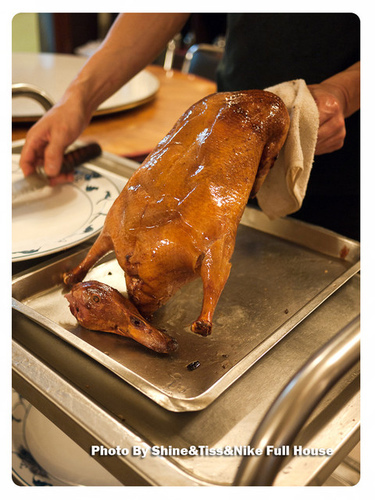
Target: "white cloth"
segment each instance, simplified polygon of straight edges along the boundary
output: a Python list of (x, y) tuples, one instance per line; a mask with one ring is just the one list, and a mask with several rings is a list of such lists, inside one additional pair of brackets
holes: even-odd
[(257, 195), (259, 205), (263, 212), (271, 219), (282, 217), (297, 211), (301, 207), (305, 194), (313, 162), (319, 124), (319, 113), (315, 102), (304, 80), (300, 79), (274, 85), (264, 90), (275, 93), (283, 100), (290, 114), (290, 126), (287, 138), (274, 165), (271, 169)]

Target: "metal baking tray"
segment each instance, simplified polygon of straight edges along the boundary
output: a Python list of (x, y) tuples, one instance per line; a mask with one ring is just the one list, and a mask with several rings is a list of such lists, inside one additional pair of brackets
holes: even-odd
[[(87, 244), (41, 264), (14, 277), (12, 284), (13, 307), (97, 361), (166, 409), (178, 412), (199, 410), (205, 408), (252, 366), (296, 326), (359, 270), (359, 243), (318, 227), (288, 218), (271, 221), (258, 209), (247, 207), (239, 227), (230, 276), (222, 294), (214, 316), (213, 331), (210, 337), (202, 337), (190, 331), (190, 324), (198, 315), (201, 307), (202, 287), (200, 279), (182, 288), (168, 303), (155, 313), (153, 323), (178, 340), (179, 350), (171, 355), (157, 354), (129, 339), (112, 334), (89, 331), (79, 326), (69, 310), (68, 303), (64, 296), (67, 291), (62, 282), (62, 274), (80, 262), (88, 249)], [(106, 283), (126, 293), (123, 273), (112, 253), (103, 258), (89, 273), (85, 279), (95, 279)], [(193, 361), (200, 361), (200, 366), (192, 371), (187, 368)]]

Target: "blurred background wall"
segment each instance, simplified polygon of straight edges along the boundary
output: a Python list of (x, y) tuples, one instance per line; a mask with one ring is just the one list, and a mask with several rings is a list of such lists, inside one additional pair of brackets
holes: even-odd
[(91, 42), (103, 39), (117, 14), (105, 13), (19, 13), (14, 16), (12, 22), (12, 48), (13, 52), (34, 52), (39, 51), (46, 52), (69, 53), (75, 53), (79, 47)]
[(12, 21), (12, 52), (40, 52), (40, 44), (39, 25), (38, 14), (34, 13), (22, 13), (15, 15)]
[[(83, 55), (88, 56), (96, 49), (107, 33), (118, 14), (114, 13), (19, 13), (12, 18), (12, 52), (48, 52)], [(175, 38), (174, 67), (179, 69), (187, 49), (194, 44), (201, 43), (215, 44), (219, 43), (224, 39), (226, 28), (226, 14), (218, 13), (193, 13), (181, 31)], [(163, 52), (155, 63), (162, 64), (164, 60)]]

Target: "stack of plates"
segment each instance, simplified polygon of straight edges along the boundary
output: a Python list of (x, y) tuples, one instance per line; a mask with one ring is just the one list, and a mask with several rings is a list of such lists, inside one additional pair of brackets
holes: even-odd
[(121, 483), (47, 418), (20, 395), (13, 390), (12, 402), (13, 441), (12, 446), (12, 472), (17, 483), (29, 486), (79, 486), (123, 486)]

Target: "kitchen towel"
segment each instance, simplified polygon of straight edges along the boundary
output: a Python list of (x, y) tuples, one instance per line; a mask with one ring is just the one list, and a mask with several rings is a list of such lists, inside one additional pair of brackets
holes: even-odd
[(257, 195), (258, 204), (264, 213), (271, 219), (282, 217), (295, 212), (302, 206), (313, 162), (319, 124), (319, 113), (315, 102), (304, 80), (298, 79), (273, 86), (265, 89), (278, 95), (284, 102), (289, 112), (290, 118), (290, 126), (287, 138), (274, 165), (271, 169)]

